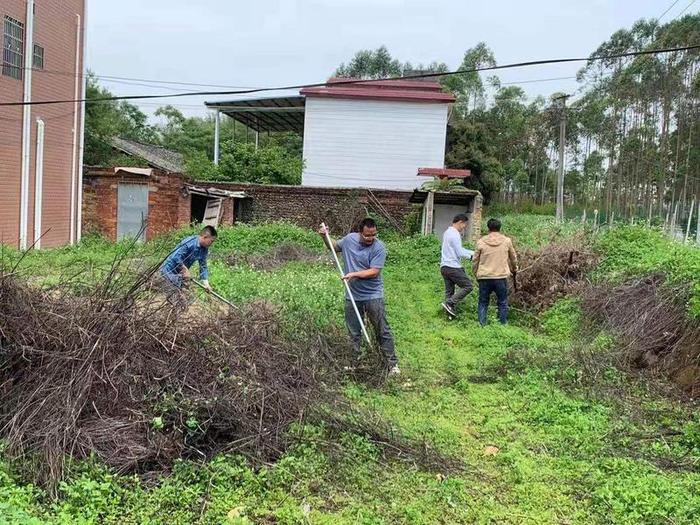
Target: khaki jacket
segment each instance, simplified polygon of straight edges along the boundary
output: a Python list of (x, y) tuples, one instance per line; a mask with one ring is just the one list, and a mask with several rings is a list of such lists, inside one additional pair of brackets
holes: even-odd
[(492, 232), (483, 237), (477, 242), (475, 254), (473, 258), (473, 271), (477, 279), (499, 279), (509, 277), (517, 268), (517, 257), (511, 239), (499, 232)]

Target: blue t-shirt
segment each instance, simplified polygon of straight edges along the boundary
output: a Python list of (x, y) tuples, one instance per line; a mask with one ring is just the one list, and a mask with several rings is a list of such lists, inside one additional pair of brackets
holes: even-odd
[[(341, 252), (346, 273), (366, 270), (372, 268), (383, 268), (385, 263), (387, 253), (386, 248), (382, 241), (375, 239), (371, 245), (365, 245), (361, 243), (359, 233), (351, 233), (336, 242)], [(354, 298), (358, 301), (365, 301), (384, 297), (383, 281), (381, 275), (370, 279), (354, 279), (348, 282)]]

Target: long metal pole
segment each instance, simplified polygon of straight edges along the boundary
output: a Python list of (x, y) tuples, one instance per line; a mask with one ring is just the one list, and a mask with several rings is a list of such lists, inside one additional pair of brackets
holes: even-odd
[(219, 164), (220, 150), (220, 111), (221, 110), (217, 109), (215, 115), (215, 126), (214, 149), (214, 164), (217, 165)]
[(559, 150), (559, 161), (557, 183), (556, 206), (556, 221), (559, 223), (563, 222), (564, 218), (564, 163), (565, 151), (566, 129), (566, 101), (567, 95), (560, 97), (562, 100), (561, 104), (560, 127)]
[[(364, 323), (356, 304), (348, 282), (344, 278), (343, 280), (347, 293), (361, 327), (365, 339), (370, 346), (371, 342)], [(320, 224), (325, 233), (328, 246), (334, 258), (338, 270), (342, 279), (345, 275), (336, 252), (334, 248), (327, 228), (324, 222)]]
[(208, 293), (229, 306), (237, 310), (240, 310), (240, 308), (232, 303), (222, 296), (212, 290), (208, 289), (199, 281), (195, 279), (192, 279), (192, 283), (193, 282)]

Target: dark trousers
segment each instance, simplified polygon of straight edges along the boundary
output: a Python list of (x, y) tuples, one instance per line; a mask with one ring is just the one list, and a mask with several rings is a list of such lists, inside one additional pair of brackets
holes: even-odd
[[(452, 308), (456, 308), (459, 303), (472, 291), (473, 287), (472, 283), (467, 276), (464, 268), (453, 268), (444, 266), (440, 269), (445, 285), (445, 303)], [(455, 287), (460, 288), (455, 292)]]
[[(363, 319), (368, 319), (375, 332), (380, 348), (388, 365), (393, 366), (397, 364), (398, 360), (396, 355), (393, 335), (388, 323), (386, 316), (385, 306), (383, 298), (378, 298), (365, 301), (356, 301), (357, 307)], [(345, 307), (345, 320), (355, 352), (359, 354), (361, 344), (363, 337), (361, 326), (353, 308), (350, 300), (346, 298)]]
[(490, 300), (490, 296), (492, 292), (496, 294), (498, 309), (499, 322), (505, 325), (507, 321), (508, 305), (508, 286), (506, 277), (501, 279), (482, 279), (478, 281), (479, 288), (478, 307), (478, 319), (481, 325), (486, 325), (487, 321), (487, 312)]

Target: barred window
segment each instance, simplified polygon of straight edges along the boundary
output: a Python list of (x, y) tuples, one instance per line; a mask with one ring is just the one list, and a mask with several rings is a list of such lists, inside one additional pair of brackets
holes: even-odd
[(44, 69), (44, 48), (41, 46), (35, 44), (33, 51), (33, 68), (38, 69)]
[(4, 16), (4, 23), (3, 53), (2, 68), (2, 75), (11, 77), (17, 79), (22, 79), (23, 63), (24, 24), (8, 16)]

